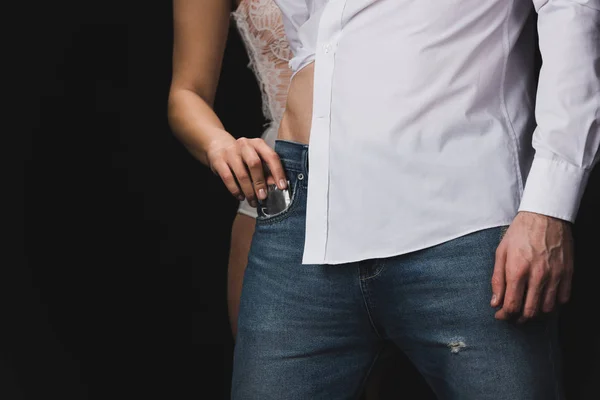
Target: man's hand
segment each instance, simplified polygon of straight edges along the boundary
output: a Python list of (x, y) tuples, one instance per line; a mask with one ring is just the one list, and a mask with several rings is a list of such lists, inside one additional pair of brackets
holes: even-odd
[(497, 319), (505, 320), (516, 316), (520, 323), (535, 316), (541, 311), (548, 314), (555, 308), (556, 302), (564, 303), (569, 300), (573, 270), (573, 244), (570, 224), (564, 221), (543, 215), (527, 212), (519, 212), (508, 229), (496, 252), (496, 259), (492, 282), (492, 307), (501, 307), (495, 314)]

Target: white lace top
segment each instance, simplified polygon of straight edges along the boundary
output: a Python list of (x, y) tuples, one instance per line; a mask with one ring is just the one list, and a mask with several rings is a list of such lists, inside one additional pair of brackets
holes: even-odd
[(263, 112), (266, 118), (271, 122), (269, 128), (263, 133), (262, 137), (270, 146), (274, 145), (279, 124), (284, 112), (289, 84), (292, 72), (287, 64), (292, 56), (284, 30), (280, 10), (273, 0), (243, 0), (232, 14), (245, 45), (250, 59), (250, 65), (256, 76), (263, 94), (262, 99)]

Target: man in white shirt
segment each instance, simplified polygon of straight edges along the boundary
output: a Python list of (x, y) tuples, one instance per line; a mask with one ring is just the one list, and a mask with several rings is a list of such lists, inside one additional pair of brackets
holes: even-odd
[[(272, 213), (261, 207), (244, 282), (238, 325), (232, 394), (234, 399), (345, 399), (357, 396), (384, 343), (393, 342), (409, 356), (441, 399), (561, 399), (562, 391), (556, 331), (556, 305), (569, 299), (573, 264), (570, 224), (574, 221), (590, 172), (600, 155), (600, 0), (276, 0), (282, 11), (286, 32), (295, 57), (289, 62), (294, 74), (276, 148), (290, 185), (288, 207)], [(534, 70), (535, 15), (543, 64), (538, 78)], [(246, 140), (241, 154), (256, 154), (272, 164), (266, 151), (249, 152)], [(251, 177), (258, 188), (265, 177), (251, 168)], [(270, 168), (277, 183), (281, 177), (277, 167)]]

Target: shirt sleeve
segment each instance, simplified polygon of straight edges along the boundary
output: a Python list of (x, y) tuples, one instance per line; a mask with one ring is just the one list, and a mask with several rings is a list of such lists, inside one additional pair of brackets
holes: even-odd
[(537, 127), (533, 135), (534, 159), (527, 178), (519, 211), (528, 211), (574, 222), (590, 172), (599, 159), (600, 135), (600, 0), (533, 0), (538, 19), (539, 44), (543, 62), (540, 72), (535, 112)]

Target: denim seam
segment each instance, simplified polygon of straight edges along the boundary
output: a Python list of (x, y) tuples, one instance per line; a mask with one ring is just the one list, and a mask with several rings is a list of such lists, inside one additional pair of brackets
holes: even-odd
[(370, 324), (378, 338), (382, 338), (382, 337), (377, 328), (374, 322), (371, 311), (372, 307), (370, 297), (371, 299), (369, 287), (368, 289), (367, 284), (361, 277), (360, 269), (360, 265), (358, 266), (359, 278), (359, 286), (361, 291), (367, 314)]
[(362, 278), (360, 279), (363, 281), (365, 281), (373, 279), (380, 275), (383, 271), (385, 269), (386, 265), (383, 261), (384, 260), (377, 260), (376, 265), (376, 269), (374, 274), (373, 275)]

